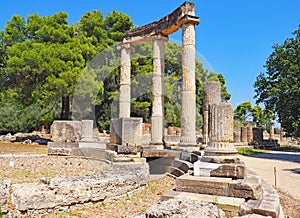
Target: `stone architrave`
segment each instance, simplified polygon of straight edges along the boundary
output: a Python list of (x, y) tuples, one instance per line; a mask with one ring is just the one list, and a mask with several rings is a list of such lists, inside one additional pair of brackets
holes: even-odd
[(81, 141), (93, 141), (93, 120), (82, 120), (82, 130)]
[(181, 95), (182, 99), (181, 106), (182, 106), (181, 113), (181, 130), (180, 147), (194, 147), (196, 144), (196, 95), (195, 72), (195, 25), (199, 24), (199, 19), (196, 17), (194, 17), (194, 11), (192, 11), (190, 15), (186, 15), (179, 21), (179, 25), (182, 29), (182, 86)]
[(169, 38), (159, 35), (153, 37), (153, 87), (152, 94), (153, 98), (152, 105), (151, 128), (151, 144), (156, 145), (163, 145), (164, 117), (164, 42), (168, 41)]
[(210, 131), (209, 132), (209, 142), (207, 146), (204, 151), (204, 155), (201, 160), (205, 162), (222, 163), (229, 163), (238, 162), (237, 151), (234, 146), (233, 141), (233, 110), (231, 104), (224, 102), (215, 103), (210, 105), (209, 126)]
[(122, 45), (118, 46), (118, 49), (121, 50), (121, 62), (120, 83), (120, 88), (119, 107), (119, 118), (130, 117), (131, 96), (131, 52), (132, 48), (130, 43), (123, 43)]
[(219, 82), (215, 81), (204, 82), (204, 91), (203, 110), (203, 143), (206, 144), (207, 144), (208, 140), (209, 130), (208, 125), (209, 127), (209, 118), (208, 120), (209, 114), (209, 105), (215, 103), (221, 102), (221, 87)]
[(275, 139), (274, 132), (274, 122), (270, 122), (269, 138), (269, 140), (274, 140)]

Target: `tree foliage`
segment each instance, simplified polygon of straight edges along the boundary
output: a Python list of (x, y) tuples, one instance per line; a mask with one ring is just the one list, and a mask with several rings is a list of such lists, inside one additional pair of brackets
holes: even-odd
[(299, 99), (300, 93), (300, 25), (294, 33), (294, 37), (285, 40), (282, 45), (273, 45), (274, 50), (268, 58), (265, 65), (266, 71), (265, 73), (260, 73), (254, 85), (256, 94), (257, 103), (263, 103), (266, 109), (276, 112), (279, 121), (288, 134), (291, 134), (295, 136), (300, 136), (300, 103)]
[[(109, 130), (110, 119), (118, 115), (118, 102), (120, 83), (120, 51), (116, 51), (115, 45), (121, 41), (125, 32), (133, 27), (133, 22), (128, 15), (118, 12), (114, 10), (105, 17), (99, 9), (84, 14), (76, 24), (69, 24), (67, 12), (57, 12), (51, 16), (41, 16), (36, 13), (25, 18), (15, 14), (7, 23), (4, 30), (0, 31), (0, 81), (1, 85), (0, 94), (0, 132), (32, 131), (42, 125), (50, 125), (54, 119), (96, 119), (97, 123), (102, 130)], [(131, 80), (132, 88), (131, 116), (143, 117), (145, 123), (150, 121), (152, 109), (152, 80), (153, 66), (152, 43), (145, 43), (136, 47), (131, 63)], [(181, 65), (182, 51), (181, 47), (175, 43), (166, 43), (165, 50), (165, 116), (167, 125), (180, 126), (181, 94), (182, 69)], [(198, 129), (202, 124), (202, 118), (203, 82), (209, 80), (221, 81), (223, 97), (228, 100), (231, 95), (227, 93), (224, 77), (220, 74), (203, 69), (201, 62), (196, 60), (196, 97)]]

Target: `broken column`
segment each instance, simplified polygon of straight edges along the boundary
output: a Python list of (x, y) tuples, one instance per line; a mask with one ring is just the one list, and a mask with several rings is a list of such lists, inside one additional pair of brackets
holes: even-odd
[(231, 163), (238, 162), (237, 151), (234, 146), (233, 141), (233, 110), (231, 104), (224, 102), (215, 103), (210, 105), (209, 116), (209, 141), (207, 146), (204, 151), (204, 155), (201, 160), (205, 162), (224, 163)]
[(241, 142), (247, 142), (247, 125), (245, 122), (244, 124), (241, 128)]
[(252, 127), (250, 124), (247, 128), (247, 140), (248, 142), (252, 142), (253, 140), (253, 132)]
[(130, 117), (131, 94), (131, 57), (130, 57), (132, 46), (128, 43), (124, 43), (117, 48), (122, 51), (121, 52), (121, 62), (120, 83), (120, 88), (119, 107), (119, 118), (126, 117)]
[(169, 38), (159, 35), (153, 37), (153, 87), (152, 94), (153, 98), (152, 105), (151, 128), (151, 144), (156, 145), (163, 145), (164, 121), (164, 43)]
[(275, 139), (274, 132), (274, 122), (270, 122), (269, 126), (270, 124), (269, 135), (269, 140), (274, 140)]
[(181, 94), (182, 98), (181, 107), (182, 105), (181, 114), (181, 130), (180, 147), (194, 147), (196, 144), (196, 95), (195, 72), (195, 25), (199, 24), (199, 18), (194, 16), (194, 11), (191, 11), (191, 15), (185, 15), (179, 22), (179, 27), (182, 28), (182, 89)]
[(203, 143), (206, 144), (207, 144), (208, 140), (209, 128), (208, 130), (209, 122), (209, 118), (208, 120), (209, 114), (209, 105), (215, 103), (221, 102), (221, 87), (219, 82), (215, 81), (204, 82), (204, 91), (203, 110)]

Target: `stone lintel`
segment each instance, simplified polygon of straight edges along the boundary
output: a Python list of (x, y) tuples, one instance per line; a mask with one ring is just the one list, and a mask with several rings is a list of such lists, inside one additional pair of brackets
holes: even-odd
[[(166, 36), (175, 32), (179, 29), (178, 25), (178, 21), (182, 19), (185, 15), (194, 15), (195, 11), (195, 3), (191, 2), (185, 2), (175, 10), (173, 12), (159, 20), (145, 25), (140, 27), (135, 28), (127, 31), (124, 35), (125, 42), (126, 41), (134, 41), (138, 44), (145, 39), (146, 39), (150, 36), (156, 35), (157, 34), (161, 34), (165, 36)], [(140, 38), (140, 40), (135, 40), (137, 39), (136, 37)]]

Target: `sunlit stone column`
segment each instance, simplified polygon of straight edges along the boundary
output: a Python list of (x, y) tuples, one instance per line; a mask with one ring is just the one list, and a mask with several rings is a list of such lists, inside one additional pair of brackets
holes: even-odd
[(204, 150), (204, 154), (201, 160), (205, 162), (223, 163), (238, 162), (237, 151), (234, 146), (233, 141), (233, 110), (231, 104), (224, 102), (215, 103), (210, 105), (209, 114), (209, 140), (208, 145)]
[(209, 123), (209, 105), (215, 103), (221, 102), (221, 86), (219, 82), (217, 81), (210, 81), (204, 83), (204, 91), (203, 110), (203, 140), (204, 144), (207, 144), (208, 143), (209, 127), (208, 129)]
[(168, 38), (160, 35), (152, 37), (153, 43), (153, 83), (152, 94), (153, 98), (152, 105), (151, 128), (151, 144), (156, 145), (163, 145), (164, 121), (164, 42), (168, 41)]
[(124, 43), (117, 48), (122, 51), (121, 52), (121, 62), (120, 83), (120, 87), (119, 108), (119, 118), (125, 118), (130, 117), (131, 88), (131, 56), (130, 58), (131, 50), (131, 45), (128, 43)]
[(186, 15), (179, 21), (179, 25), (182, 29), (182, 88), (181, 95), (182, 99), (181, 106), (181, 135), (180, 142), (179, 146), (186, 147), (192, 147), (196, 145), (196, 95), (195, 72), (195, 25), (199, 24), (199, 18), (190, 15)]

